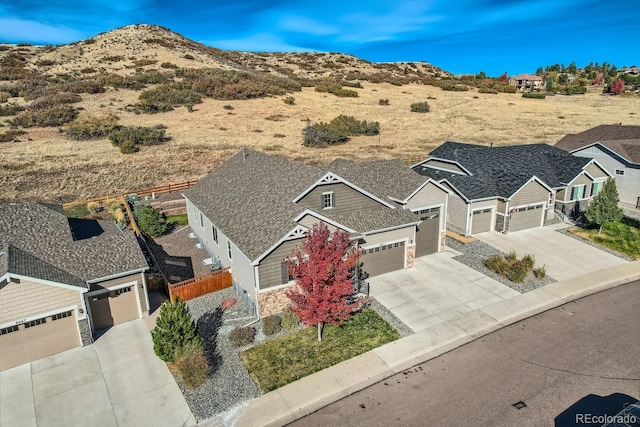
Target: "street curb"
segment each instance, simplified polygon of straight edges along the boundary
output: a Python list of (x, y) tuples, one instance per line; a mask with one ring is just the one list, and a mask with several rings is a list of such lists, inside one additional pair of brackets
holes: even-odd
[(640, 280), (640, 260), (619, 265), (548, 285), (468, 313), (456, 319), (438, 324), (409, 336), (395, 341), (296, 381), (253, 400), (240, 410), (233, 425), (241, 427), (248, 426), (283, 426), (393, 375), (430, 360), (495, 331), (525, 319), (584, 297), (631, 282)]

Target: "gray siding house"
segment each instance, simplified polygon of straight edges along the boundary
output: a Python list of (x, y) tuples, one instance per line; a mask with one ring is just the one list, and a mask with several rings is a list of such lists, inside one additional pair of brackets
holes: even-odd
[(585, 210), (591, 197), (598, 192), (610, 174), (594, 160), (578, 158), (546, 144), (535, 144), (515, 146), (491, 147), (451, 142), (447, 142), (435, 150), (423, 161), (413, 166), (414, 171), (421, 175), (430, 177), (450, 190), (449, 207), (446, 221), (447, 229), (464, 236), (489, 231), (509, 232), (542, 226), (546, 220), (554, 215), (554, 210), (568, 215)]
[(120, 231), (113, 222), (67, 218), (60, 206), (34, 203), (0, 205), (0, 370), (6, 369), (76, 347), (92, 344), (94, 331), (148, 315), (149, 303), (144, 273), (148, 267), (135, 235), (130, 230)]
[(321, 221), (332, 230), (339, 229), (347, 232), (360, 251), (363, 270), (371, 276), (413, 266), (413, 258), (442, 250), (445, 211), (447, 206), (448, 190), (433, 180), (416, 174), (399, 160), (375, 162), (355, 162), (338, 160), (321, 169), (245, 148), (220, 166), (183, 194), (186, 200), (190, 227), (214, 260), (231, 269), (236, 290), (254, 305), (261, 317), (281, 311), (288, 301), (284, 292), (293, 284), (287, 272), (285, 262), (313, 226)]
[(577, 134), (569, 134), (556, 143), (555, 147), (565, 150), (579, 157), (593, 159), (610, 173), (615, 178), (621, 203), (640, 209), (640, 126), (610, 125), (601, 125)]

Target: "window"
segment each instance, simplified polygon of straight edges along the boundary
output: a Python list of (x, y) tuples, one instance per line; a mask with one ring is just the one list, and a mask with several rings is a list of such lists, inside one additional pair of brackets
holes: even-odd
[(202, 229), (204, 226), (203, 218), (203, 214), (201, 212), (199, 215), (200, 225)]
[(615, 174), (619, 176), (623, 176), (625, 175), (625, 171), (623, 170), (616, 169), (615, 172)]
[(65, 312), (52, 315), (52, 321), (54, 321), (62, 319), (68, 317), (70, 317), (72, 312), (70, 311)]
[(213, 224), (212, 227), (212, 237), (217, 246), (218, 244), (218, 240), (217, 229)]
[(293, 280), (293, 276), (289, 274), (288, 268), (285, 262), (281, 262), (281, 282), (282, 284), (286, 284), (291, 281)]
[(585, 190), (586, 185), (580, 185), (572, 188), (571, 200), (577, 200), (582, 199), (584, 198)]
[(228, 259), (231, 260), (232, 258), (231, 243), (228, 239), (227, 241), (227, 245)]
[(125, 288), (121, 288), (114, 291), (111, 291), (112, 297), (116, 297), (120, 295), (131, 291), (133, 287), (127, 287)]
[(594, 196), (599, 193), (602, 189), (603, 183), (601, 182), (594, 182), (591, 188), (591, 196)]
[(10, 326), (5, 328), (1, 328), (0, 331), (0, 335), (5, 335), (13, 332), (17, 332), (18, 330), (18, 326), (16, 325), (12, 326)]
[(32, 327), (46, 323), (46, 318), (39, 318), (41, 319), (36, 319), (25, 323), (23, 327), (28, 328)]
[(326, 192), (328, 193), (323, 193), (321, 197), (321, 208), (324, 209), (333, 208), (335, 204), (335, 197), (333, 192)]

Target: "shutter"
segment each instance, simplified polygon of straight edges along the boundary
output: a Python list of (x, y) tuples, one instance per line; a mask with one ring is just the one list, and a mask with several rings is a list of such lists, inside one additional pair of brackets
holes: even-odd
[(281, 283), (283, 284), (287, 284), (289, 281), (289, 277), (288, 270), (287, 266), (285, 262), (282, 262), (281, 265)]
[(334, 207), (336, 206), (335, 199), (335, 194), (333, 191), (331, 194), (331, 206)]

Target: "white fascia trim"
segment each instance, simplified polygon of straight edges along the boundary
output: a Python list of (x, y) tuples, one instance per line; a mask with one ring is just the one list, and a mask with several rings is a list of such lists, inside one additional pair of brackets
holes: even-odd
[(340, 224), (330, 219), (323, 215), (309, 209), (305, 209), (301, 214), (294, 218), (294, 221), (297, 222), (305, 216), (310, 215), (322, 221), (341, 229), (350, 233), (355, 233), (356, 231), (350, 228)]
[[(452, 188), (453, 192), (454, 192), (463, 199), (464, 202), (468, 204), (471, 200), (469, 199), (465, 196), (451, 183), (445, 178), (439, 182), (445, 182)], [(480, 200), (485, 200), (483, 199), (477, 199)]]
[(412, 169), (417, 166), (421, 165), (429, 160), (433, 159), (435, 157), (429, 156), (423, 160), (417, 163), (410, 166)]
[(251, 263), (254, 266), (259, 265), (260, 261), (270, 254), (274, 250), (281, 244), (286, 241), (300, 239), (304, 237), (309, 230), (309, 229), (301, 225), (297, 225), (288, 233), (279, 240)]
[(8, 277), (9, 281), (12, 278), (17, 278), (15, 279), (30, 281), (42, 284), (50, 285), (62, 288), (69, 290), (73, 290), (82, 293), (88, 292), (89, 287), (83, 289), (76, 286), (66, 284), (33, 277), (20, 275), (11, 273), (7, 273), (4, 277)]
[(429, 177), (424, 183), (423, 183), (413, 192), (404, 200), (400, 200), (392, 197), (388, 197), (392, 200), (402, 204), (407, 204), (410, 199), (412, 198), (427, 185), (430, 183), (437, 187), (439, 189), (447, 193), (447, 194), (451, 194), (452, 191), (443, 186), (436, 181)]
[(296, 203), (300, 200), (315, 188), (319, 186), (337, 183), (342, 183), (376, 201), (390, 208), (394, 209), (396, 207), (383, 200), (364, 190), (359, 187), (336, 174), (331, 172), (328, 172), (317, 181), (295, 198), (294, 198), (293, 202)]
[(78, 305), (71, 305), (69, 306), (63, 307), (52, 310), (16, 320), (0, 324), (0, 328), (3, 328), (13, 326), (31, 321), (32, 320), (49, 317), (54, 315), (60, 313), (68, 311), (76, 311), (76, 320), (82, 320), (85, 318), (77, 316), (78, 312), (77, 313)]
[[(430, 156), (424, 160), (416, 165), (412, 166), (412, 168), (418, 165), (422, 165), (427, 162), (433, 160), (440, 161), (446, 163), (455, 165), (459, 167), (463, 172), (469, 176), (472, 176), (473, 174), (457, 161), (433, 156)], [(460, 175), (464, 175), (459, 172), (455, 172), (450, 170), (443, 169), (435, 167), (430, 168), (435, 169), (441, 170)], [(429, 167), (431, 166), (427, 166), (425, 167)]]
[[(587, 173), (586, 171), (582, 170), (581, 173), (580, 173), (573, 178), (569, 183), (566, 184), (567, 188), (571, 186), (571, 182), (572, 183), (582, 175)], [(593, 179), (589, 174), (588, 177), (590, 177), (593, 181)], [(579, 185), (583, 185), (585, 184), (581, 184)]]
[(371, 249), (387, 245), (393, 244), (401, 242), (405, 242), (405, 253), (406, 251), (406, 247), (408, 247), (409, 239), (407, 238), (399, 238), (401, 239), (397, 239), (371, 245), (365, 245), (359, 246), (360, 249), (365, 250)]
[[(137, 288), (138, 282), (136, 279), (135, 281), (129, 282), (115, 286), (110, 288), (106, 288), (86, 293), (86, 297), (88, 298), (98, 294), (101, 294), (120, 289), (130, 287), (135, 285), (136, 287), (136, 291), (137, 293)], [(140, 307), (140, 304), (137, 305)]]
[(591, 164), (595, 164), (597, 166), (603, 171), (604, 171), (607, 176), (609, 177), (613, 177), (613, 175), (602, 165), (594, 158), (593, 158), (582, 168), (584, 169)]
[(491, 200), (495, 200), (497, 201), (502, 199), (503, 200), (509, 200), (499, 196), (490, 196), (492, 197), (488, 197), (482, 198), (469, 200), (468, 204), (472, 204), (473, 203), (486, 201)]
[(366, 236), (394, 230), (403, 228), (407, 228), (411, 226), (415, 226), (419, 225), (422, 221), (418, 220), (418, 221), (401, 225), (386, 228), (377, 230), (374, 230), (363, 233), (363, 236)]
[(584, 174), (588, 177), (594, 182), (596, 181), (596, 178), (589, 173), (585, 170), (584, 169)]
[(520, 191), (527, 185), (535, 180), (551, 193), (553, 193), (553, 189), (536, 176), (534, 175), (509, 197), (507, 200), (510, 200)]
[(148, 266), (146, 267), (137, 269), (126, 272), (116, 274), (99, 278), (88, 280), (87, 279), (87, 283), (91, 284), (95, 284), (100, 282), (117, 278), (137, 273), (141, 273), (146, 271), (150, 268)]

